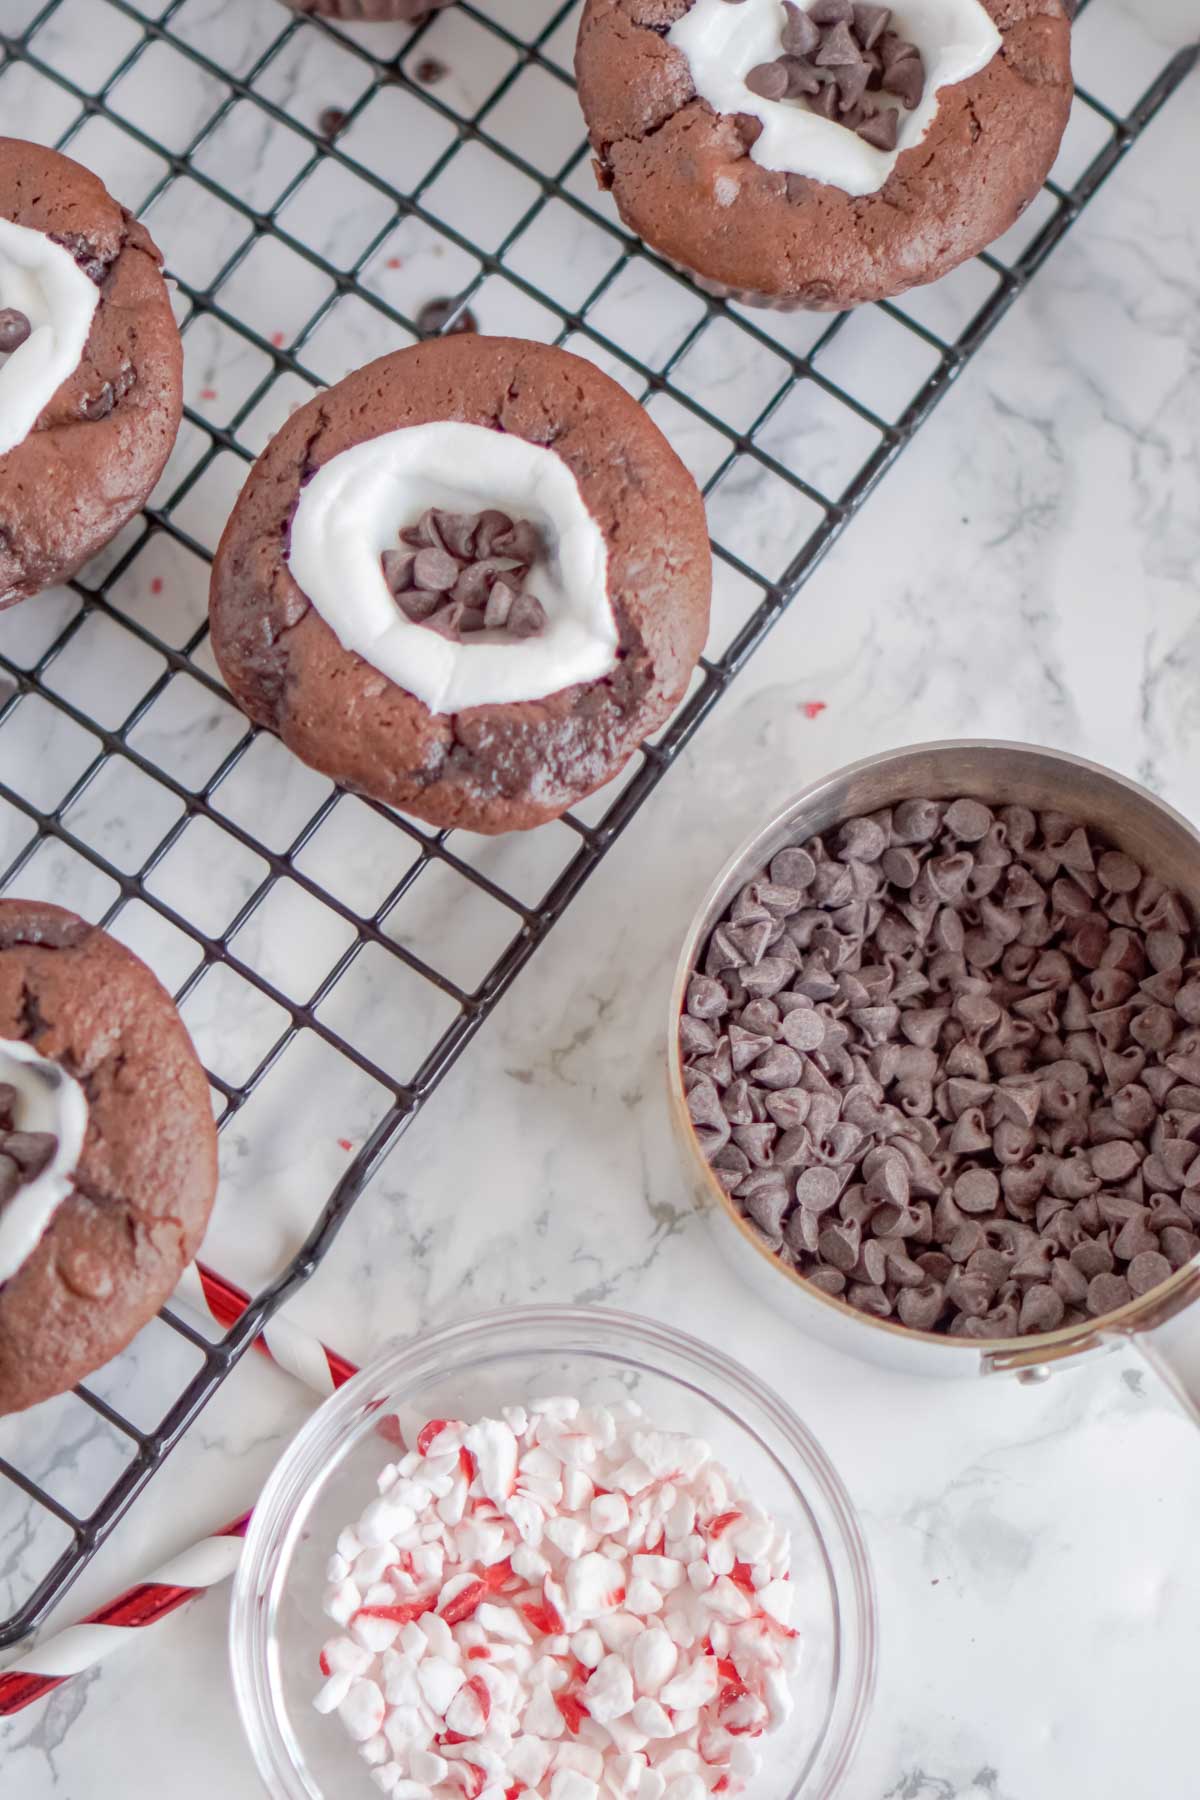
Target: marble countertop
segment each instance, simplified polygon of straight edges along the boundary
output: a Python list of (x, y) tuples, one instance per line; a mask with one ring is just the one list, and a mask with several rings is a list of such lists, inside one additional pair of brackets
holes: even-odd
[[(709, 1333), (785, 1393), (827, 1449), (859, 1508), (877, 1576), (882, 1637), (877, 1697), (845, 1800), (1109, 1800), (1190, 1792), (1200, 1553), (1200, 1435), (1132, 1355), (1116, 1356), (1042, 1385), (928, 1385), (842, 1359), (761, 1310), (725, 1268), (689, 1201), (668, 1133), (662, 1072), (668, 987), (682, 931), (713, 869), (760, 818), (814, 776), (873, 750), (923, 738), (984, 735), (1041, 741), (1113, 764), (1200, 818), (1200, 76), (1194, 76), (1116, 174), (841, 541), (373, 1182), (294, 1314), (349, 1356), (483, 1308), (537, 1299), (616, 1304)], [(22, 1800), (256, 1799), (261, 1791), (235, 1715), (225, 1654), (227, 1594), (222, 1590), (0, 1729), (4, 1792)], [(64, 1623), (249, 1503), (310, 1402), (288, 1377), (248, 1356), (63, 1603)], [(249, 1287), (269, 1274), (295, 1243), (372, 1114), (361, 1082), (311, 1073), (312, 1120), (297, 1125), (297, 1065), (286, 1103), (277, 1089), (223, 1135), (223, 1193), (209, 1242), (210, 1260)], [(1126, 105), (1196, 24), (1193, 0), (1094, 0), (1106, 15), (1111, 104)], [(115, 1466), (90, 1414), (70, 1399), (24, 1423), (21, 1454), (67, 1499), (111, 1478)], [(206, 984), (188, 1014), (209, 1063), (228, 1069), (261, 1055), (262, 1010)], [(181, 1375), (159, 1326), (96, 1385), (148, 1419)], [(157, 221), (169, 261), (196, 282), (220, 223), (169, 209)], [(312, 800), (311, 778), (279, 753), (258, 772), (282, 818)], [(216, 341), (188, 340), (191, 390), (221, 391), (238, 369)], [(28, 1521), (0, 1518), (0, 1572), (14, 1582), (39, 1550)], [(97, 908), (106, 904), (58, 854), (37, 865), (35, 885)], [(264, 966), (313, 949), (303, 918), (287, 916), (254, 947)], [(200, 717), (148, 743), (180, 764), (218, 727)], [(19, 94), (25, 133), (54, 138), (66, 123), (33, 87)], [(118, 799), (97, 827), (110, 851), (137, 837), (138, 805)], [(512, 880), (553, 854), (555, 826), (541, 843), (496, 847)], [(498, 296), (482, 296), (484, 329), (523, 329)], [(244, 12), (192, 1), (196, 17), (227, 19), (232, 42)], [(261, 144), (241, 175), (250, 193), (272, 149)], [(382, 852), (357, 843), (364, 884)], [(391, 1009), (380, 1032), (417, 1027)], [(156, 947), (169, 979), (172, 945)]]

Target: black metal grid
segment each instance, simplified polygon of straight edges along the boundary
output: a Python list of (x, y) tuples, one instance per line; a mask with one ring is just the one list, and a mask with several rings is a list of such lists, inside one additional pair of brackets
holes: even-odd
[[(197, 960), (176, 991), (182, 1005), (214, 967), (232, 972), (282, 1019), (254, 1068), (232, 1079), (209, 1066), (222, 1126), (246, 1106), (300, 1034), (308, 1033), (377, 1083), (386, 1101), (298, 1253), (218, 1343), (169, 1309), (161, 1316), (202, 1360), (152, 1428), (142, 1430), (87, 1386), (77, 1397), (130, 1446), (130, 1460), (91, 1509), (71, 1508), (15, 1463), (0, 1459), (0, 1479), (64, 1527), (70, 1539), (0, 1627), (0, 1648), (31, 1630), (77, 1575), (273, 1313), (312, 1274), (374, 1171), (840, 533), (1138, 136), (1197, 61), (1195, 49), (1175, 56), (1125, 117), (1084, 91), (1076, 109), (1094, 138), (1071, 186), (1050, 181), (1021, 241), (979, 257), (957, 321), (937, 329), (910, 303), (867, 309), (927, 362), (891, 407), (838, 351), (850, 315), (821, 320), (750, 313), (704, 296), (630, 237), (590, 189), (578, 120), (569, 151), (551, 168), (528, 135), (531, 116), (549, 137), (570, 96), (569, 45), (578, 5), (522, 0), (529, 31), (464, 3), (404, 35), (390, 31), (388, 60), (379, 60), (380, 35), (298, 20), (266, 0), (244, 0), (249, 34), (234, 47), (195, 0), (169, 0), (155, 19), (127, 0), (0, 0), (0, 113), (9, 132), (26, 123), (4, 102), (15, 74), (61, 104), (62, 126), (42, 133), (93, 164), (96, 146), (117, 144), (151, 174), (140, 204), (171, 258), (171, 233), (158, 225), (159, 205), (176, 190), (212, 212), (236, 243), (203, 275), (176, 268), (185, 346), (204, 328), (239, 346), (257, 367), (228, 417), (215, 420), (204, 388), (187, 405), (182, 445), (143, 520), (78, 584), (62, 628), (23, 659), (0, 636), (0, 734), (21, 713), (82, 734), (79, 767), (51, 804), (0, 759), (0, 800), (28, 839), (0, 873), (0, 890), (22, 891), (22, 878), (45, 845), (65, 849), (112, 889), (99, 921), (112, 927), (136, 901), (189, 942)], [(377, 333), (368, 354), (418, 335), (413, 303), (388, 298), (384, 250), (404, 222), (423, 230), (455, 268), (471, 263), (457, 303), (504, 313), (504, 323), (594, 356), (691, 441), (713, 520), (718, 577), (742, 604), (727, 642), (706, 654), (687, 700), (606, 804), (568, 817), (562, 861), (535, 902), (485, 870), (462, 835), (428, 831), (380, 806), (367, 809), (412, 855), (412, 864), (378, 904), (355, 907), (306, 870), (305, 856), (339, 806), (364, 805), (329, 789), (285, 844), (271, 844), (221, 806), (222, 790), (264, 736), (243, 726), (202, 776), (163, 764), (146, 729), (162, 699), (182, 677), (214, 708), (227, 704), (206, 652), (202, 615), (171, 631), (127, 602), (122, 583), (155, 543), (201, 567), (212, 548), (192, 503), (229, 457), (239, 472), (278, 420), (280, 405), (340, 373), (326, 327), (349, 302)], [(367, 954), (398, 961), (454, 1014), (401, 1074), (321, 1010), (355, 962)], [(392, 927), (414, 887), (440, 867), (505, 913), (512, 930), (480, 980), (453, 979), (436, 930), (401, 943)], [(242, 956), (237, 935), (284, 882), (336, 921), (345, 941), (315, 989), (299, 995)], [(262, 868), (221, 928), (208, 928), (156, 888), (155, 879), (196, 820)], [(115, 769), (141, 778), (176, 816), (146, 852), (120, 858), (76, 828), (76, 808)], [(268, 204), (240, 195), (211, 172), (210, 150), (247, 124), (276, 127), (296, 159)], [(60, 676), (88, 658), (98, 620), (158, 670), (115, 718)], [(772, 429), (797, 399), (854, 426), (854, 453), (825, 459), (831, 474), (811, 480), (772, 444)], [(321, 33), (330, 50), (330, 86), (349, 89), (336, 132), (277, 75), (301, 34)], [(612, 303), (632, 274), (651, 283), (657, 313), (680, 303), (689, 315), (661, 359), (611, 325)], [(367, 218), (350, 256), (314, 248), (291, 201), (329, 177), (326, 207), (360, 195)], [(521, 272), (536, 236), (585, 229), (584, 269), (599, 247), (606, 266), (572, 294)], [(777, 552), (740, 546), (732, 525), (749, 470), (771, 477), (790, 538)], [(694, 374), (703, 340), (750, 361), (754, 416), (731, 419)], [(451, 33), (473, 35), (495, 72), (464, 99), (417, 68)], [(270, 286), (265, 245), (317, 296), (290, 332), (270, 332), (249, 297)], [(127, 97), (137, 71), (200, 102), (178, 143), (163, 142)], [(494, 242), (482, 244), (461, 212), (463, 158), (476, 189), (494, 179), (521, 199)], [(409, 160), (415, 120), (424, 120), (420, 179), (400, 187), (374, 147), (374, 130), (390, 116), (397, 167)]]

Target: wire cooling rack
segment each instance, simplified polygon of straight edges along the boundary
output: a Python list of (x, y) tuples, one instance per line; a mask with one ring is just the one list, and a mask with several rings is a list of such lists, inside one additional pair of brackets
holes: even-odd
[[(1082, 90), (1055, 177), (1011, 236), (937, 287), (841, 318), (749, 312), (705, 297), (628, 235), (593, 183), (569, 72), (579, 6), (548, 0), (460, 4), (414, 27), (332, 28), (262, 0), (0, 0), (0, 118), (3, 129), (57, 144), (94, 168), (150, 222), (176, 282), (189, 397), (179, 446), (146, 514), (73, 586), (0, 621), (0, 889), (74, 903), (141, 951), (174, 990), (209, 1069), (220, 1125), (280, 1142), (289, 1180), (310, 1159), (321, 1185), (302, 1247), (217, 1343), (169, 1308), (154, 1325), (191, 1359), (145, 1423), (129, 1418), (126, 1389), (101, 1372), (71, 1397), (76, 1445), (105, 1436), (100, 1493), (74, 1499), (52, 1454), (0, 1458), (0, 1545), (15, 1543), (0, 1647), (30, 1631), (88, 1560), (278, 1306), (315, 1270), (367, 1181), (840, 533), (1195, 61), (1187, 51), (1111, 105)], [(445, 321), (559, 342), (598, 361), (647, 405), (704, 486), (718, 567), (714, 634), (686, 702), (613, 789), (528, 839), (495, 841), (431, 831), (314, 778), (231, 708), (208, 651), (204, 607), (208, 557), (248, 463), (293, 406), (361, 361), (420, 336), (426, 303), (452, 297)], [(357, 1088), (358, 1149), (339, 1139), (340, 1173), (306, 1143), (295, 1115), (344, 1078)], [(1097, 35), (1107, 0), (1097, 0), (1081, 31)], [(1129, 72), (1119, 44), (1096, 66)], [(238, 1019), (236, 1048), (220, 1025)]]

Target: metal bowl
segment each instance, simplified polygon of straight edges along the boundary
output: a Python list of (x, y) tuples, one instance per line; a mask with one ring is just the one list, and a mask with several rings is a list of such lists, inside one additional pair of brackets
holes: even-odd
[[(686, 937), (672, 991), (668, 1057), (672, 1120), (692, 1184), (718, 1231), (722, 1250), (761, 1296), (807, 1331), (853, 1354), (903, 1370), (945, 1378), (1005, 1370), (1040, 1380), (1053, 1362), (1089, 1355), (1164, 1325), (1200, 1295), (1200, 1256), (1176, 1272), (1167, 1282), (1108, 1316), (1048, 1333), (996, 1340), (952, 1338), (865, 1315), (814, 1287), (772, 1254), (716, 1181), (698, 1145), (686, 1107), (677, 1027), (687, 985), (710, 933), (735, 895), (783, 847), (829, 831), (845, 820), (915, 798), (973, 797), (993, 807), (1015, 804), (1061, 811), (1096, 830), (1181, 894), (1200, 918), (1200, 834), (1178, 813), (1135, 783), (1094, 763), (1048, 748), (1001, 741), (951, 740), (895, 749), (850, 765), (810, 786), (745, 843), (721, 871), (703, 901)], [(1176, 1388), (1191, 1387), (1191, 1379), (1174, 1372)], [(1151, 1355), (1157, 1366), (1166, 1352)]]

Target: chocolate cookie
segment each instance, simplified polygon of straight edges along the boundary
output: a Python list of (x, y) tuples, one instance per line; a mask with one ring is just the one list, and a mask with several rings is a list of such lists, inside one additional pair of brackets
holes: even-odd
[(416, 22), (433, 12), (451, 4), (453, 0), (284, 0), (293, 10), (337, 19), (345, 22), (378, 23), (393, 21)]
[[(199, 1246), (213, 1202), (217, 1178), (216, 1142), (207, 1079), (171, 1000), (148, 968), (113, 938), (61, 908), (38, 902), (0, 899), (0, 1055), (6, 1086), (0, 1093), (0, 1172), (9, 1191), (0, 1205), (0, 1247), (11, 1262), (11, 1210), (23, 1200), (19, 1177), (33, 1167), (28, 1131), (14, 1149), (11, 1121), (13, 1067), (4, 1046), (45, 1063), (44, 1076), (63, 1081), (86, 1102), (86, 1127), (65, 1194), (14, 1273), (0, 1284), (0, 1413), (14, 1412), (68, 1388), (120, 1351), (160, 1308)], [(12, 1179), (13, 1157), (23, 1166)]]
[[(217, 551), (211, 593), (211, 639), (226, 681), (251, 719), (276, 731), (299, 757), (349, 787), (437, 824), (491, 833), (537, 826), (609, 780), (681, 699), (707, 633), (711, 565), (703, 505), (693, 480), (642, 408), (590, 363), (540, 344), (471, 335), (434, 339), (359, 369), (295, 414), (268, 447), (248, 479)], [(374, 625), (424, 667), (449, 670), (450, 691), (476, 695), (483, 667), (512, 688), (534, 667), (550, 669), (550, 683), (536, 697), (438, 707), (380, 670), (385, 657), (367, 633), (368, 656), (348, 647), (323, 613), (352, 612), (370, 588)], [(506, 479), (512, 460), (536, 464), (536, 492), (567, 489), (569, 520), (531, 522), (491, 484), (490, 467)], [(352, 475), (330, 493), (322, 527), (330, 534), (332, 605), (298, 583), (299, 556), (309, 553), (305, 513), (342, 470)], [(377, 471), (360, 474), (356, 458), (415, 454), (420, 471), (402, 491), (385, 468), (377, 535), (364, 545), (350, 517)], [(393, 496), (426, 485), (446, 434), (467, 447), (437, 499), (406, 510)], [(598, 674), (554, 683), (556, 639), (570, 622)], [(571, 619), (573, 571), (596, 581), (595, 606), (582, 625)], [(485, 620), (459, 614), (452, 643), (444, 614), (460, 602)], [(485, 618), (501, 583), (510, 590), (499, 618)]]
[(145, 229), (111, 198), (97, 177), (73, 161), (41, 146), (0, 136), (0, 304), (8, 318), (14, 351), (0, 363), (0, 609), (71, 576), (139, 510), (161, 474), (177, 434), (182, 408), (182, 353), (157, 250)]
[[(1008, 230), (1036, 194), (1057, 153), (1072, 99), (1068, 0), (986, 0), (975, 11), (976, 29), (998, 46), (977, 72), (943, 86), (934, 81), (937, 59), (906, 43), (886, 8), (823, 0), (786, 8), (778, 39), (772, 30), (769, 57), (733, 83), (715, 60), (711, 82), (746, 106), (719, 111), (697, 92), (695, 55), (670, 38), (696, 6), (731, 47), (760, 0), (721, 7), (721, 0), (587, 0), (576, 50), (576, 73), (601, 187), (611, 189), (625, 224), (712, 291), (753, 304), (835, 310), (893, 296), (941, 276)], [(820, 145), (799, 174), (790, 160), (764, 167), (763, 157), (777, 157), (782, 136), (758, 146), (766, 119), (773, 132), (795, 131), (799, 116), (807, 145)], [(875, 190), (813, 177), (811, 170), (824, 163), (874, 168)], [(906, 145), (905, 125), (921, 102), (928, 74), (938, 107), (922, 137)], [(830, 121), (813, 130), (812, 112)]]

